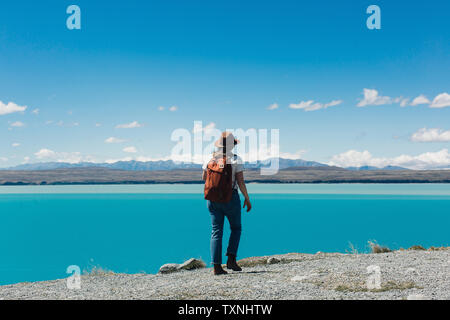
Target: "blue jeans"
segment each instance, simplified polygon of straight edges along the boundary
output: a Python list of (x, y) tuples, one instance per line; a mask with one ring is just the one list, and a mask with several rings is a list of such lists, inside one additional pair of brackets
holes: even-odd
[(222, 264), (222, 243), (224, 220), (226, 216), (229, 222), (231, 231), (227, 251), (227, 255), (237, 255), (238, 248), (241, 234), (241, 201), (237, 190), (233, 190), (232, 199), (227, 203), (221, 203), (207, 200), (207, 205), (210, 212), (212, 224), (211, 242), (210, 242), (212, 262), (214, 264)]

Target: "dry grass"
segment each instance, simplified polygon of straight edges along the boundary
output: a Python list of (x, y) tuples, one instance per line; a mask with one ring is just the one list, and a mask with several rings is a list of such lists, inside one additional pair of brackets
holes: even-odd
[(257, 256), (255, 257), (250, 257), (242, 259), (238, 261), (239, 266), (244, 267), (252, 267), (260, 265), (266, 265), (267, 263), (268, 256)]
[[(387, 253), (395, 251), (402, 251), (411, 250), (424, 251), (428, 250), (429, 251), (441, 251), (450, 250), (450, 247), (442, 246), (438, 247), (432, 246), (427, 249), (424, 246), (420, 245), (414, 245), (407, 249), (405, 249), (401, 247), (399, 249), (395, 249), (393, 250), (386, 246), (382, 246), (378, 244), (376, 240), (369, 240), (368, 242), (368, 246), (370, 250), (369, 253), (377, 254), (380, 253)], [(349, 243), (349, 249), (344, 251), (348, 254), (356, 255), (360, 254), (358, 251), (350, 241)]]
[[(239, 265), (243, 267), (252, 267), (260, 265), (267, 265), (267, 259), (271, 256), (263, 256), (261, 257), (250, 257), (242, 259), (238, 261)], [(387, 253), (395, 251), (388, 247), (379, 245), (375, 240), (368, 241), (369, 253), (377, 254), (382, 253)], [(407, 249), (399, 248), (398, 251), (413, 250), (422, 250), (435, 251), (450, 250), (450, 247), (431, 247), (427, 249), (420, 245), (416, 245)], [(297, 253), (291, 253), (278, 258), (280, 259), (280, 263), (288, 263), (294, 261), (301, 261), (306, 258), (299, 258)], [(355, 255), (356, 256), (360, 254), (357, 248), (349, 241), (349, 249), (345, 250), (347, 254)]]
[(260, 265), (265, 265), (267, 262), (267, 257), (248, 257), (250, 258), (245, 258), (238, 261), (238, 264), (242, 267), (252, 267)]
[(428, 251), (439, 251), (450, 250), (450, 247), (446, 247), (442, 246), (443, 247), (437, 247), (431, 246), (432, 247), (428, 248)]
[(406, 290), (414, 288), (419, 289), (424, 289), (418, 286), (413, 282), (410, 281), (406, 282), (401, 282), (389, 281), (381, 285), (381, 288), (377, 289), (369, 289), (365, 286), (361, 284), (349, 285), (351, 284), (341, 284), (337, 285), (334, 289), (335, 291), (346, 292), (384, 292), (394, 290)]
[(424, 251), (426, 250), (423, 246), (419, 245), (413, 245), (415, 246), (411, 246), (408, 250), (413, 250)]
[(347, 253), (353, 255), (358, 255), (359, 253), (358, 251), (350, 241), (349, 244), (349, 250), (346, 250)]
[(377, 242), (373, 240), (374, 241), (368, 241), (368, 244), (371, 250), (371, 253), (375, 253), (376, 254), (381, 253), (385, 253), (392, 252), (392, 250), (385, 246), (380, 246)]
[(101, 267), (99, 266), (94, 266), (92, 267), (88, 268), (90, 269), (83, 270), (83, 275), (91, 275), (100, 276), (109, 275), (113, 275), (116, 273), (112, 271)]

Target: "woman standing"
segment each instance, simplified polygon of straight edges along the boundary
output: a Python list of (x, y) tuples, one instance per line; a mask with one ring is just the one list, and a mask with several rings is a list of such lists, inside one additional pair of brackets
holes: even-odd
[(251, 204), (244, 181), (243, 168), (243, 164), (241, 158), (231, 152), (235, 145), (240, 142), (229, 132), (223, 132), (220, 139), (215, 142), (217, 150), (213, 155), (211, 160), (203, 165), (203, 179), (205, 182), (205, 197), (212, 221), (211, 250), (212, 262), (214, 266), (213, 270), (215, 275), (228, 274), (222, 267), (222, 243), (224, 220), (225, 216), (229, 221), (231, 232), (226, 254), (228, 257), (226, 267), (234, 271), (239, 271), (243, 270), (237, 264), (236, 259), (241, 233), (241, 202), (238, 191), (240, 189), (244, 197), (244, 201), (243, 208), (247, 207), (247, 212), (251, 211)]

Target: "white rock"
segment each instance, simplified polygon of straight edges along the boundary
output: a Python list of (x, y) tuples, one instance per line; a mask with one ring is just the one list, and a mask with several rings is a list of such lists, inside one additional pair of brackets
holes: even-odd
[(280, 262), (280, 259), (279, 259), (275, 257), (271, 257), (267, 259), (267, 264), (275, 264)]
[(201, 260), (193, 258), (192, 258), (179, 265), (178, 266), (178, 270), (183, 270), (181, 269), (187, 270), (191, 270), (195, 269), (204, 268), (206, 267), (206, 264)]
[(159, 268), (159, 273), (163, 274), (167, 273), (171, 273), (177, 271), (179, 266), (178, 264), (172, 263), (167, 263), (169, 264), (165, 264)]
[(307, 279), (318, 275), (317, 273), (309, 273), (311, 274), (300, 276), (298, 275), (293, 277), (292, 279), (291, 277), (291, 281), (302, 281)]
[(406, 273), (417, 273), (415, 268), (408, 268), (406, 271)]
[(300, 281), (304, 280), (308, 278), (308, 276), (297, 276), (299, 275), (295, 276), (292, 278), (291, 277), (291, 281)]

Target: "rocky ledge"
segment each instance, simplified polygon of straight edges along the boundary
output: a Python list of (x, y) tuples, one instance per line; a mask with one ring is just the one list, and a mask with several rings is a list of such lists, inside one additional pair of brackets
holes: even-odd
[(213, 277), (211, 268), (207, 268), (200, 260), (192, 259), (181, 265), (166, 266), (159, 274), (119, 274), (111, 272), (98, 272), (82, 275), (80, 289), (67, 289), (67, 279), (0, 286), (0, 299), (401, 299), (450, 299), (450, 248), (435, 248), (431, 250), (404, 250), (384, 253), (356, 254), (325, 253), (309, 254), (292, 253), (281, 255), (248, 258), (238, 261), (244, 271)]

